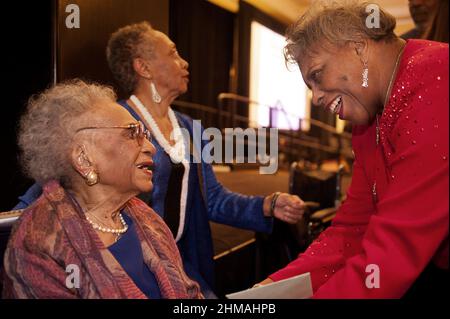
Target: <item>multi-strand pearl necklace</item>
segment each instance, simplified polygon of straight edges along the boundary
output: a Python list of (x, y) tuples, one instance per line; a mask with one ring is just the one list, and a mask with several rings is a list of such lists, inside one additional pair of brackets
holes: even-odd
[(172, 137), (175, 143), (176, 144), (172, 145), (166, 140), (159, 127), (154, 119), (142, 103), (135, 95), (131, 95), (130, 99), (136, 106), (144, 118), (158, 143), (170, 157), (174, 163), (181, 163), (185, 158), (186, 151), (183, 136), (180, 127), (173, 110), (169, 106), (168, 112), (168, 116), (170, 121), (173, 128)]

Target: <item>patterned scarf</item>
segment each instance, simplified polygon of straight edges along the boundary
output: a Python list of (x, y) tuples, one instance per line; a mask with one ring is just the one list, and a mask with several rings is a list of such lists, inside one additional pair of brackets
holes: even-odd
[[(19, 298), (146, 298), (110, 252), (84, 217), (84, 213), (77, 208), (66, 191), (55, 181), (51, 181), (43, 187), (43, 195), (31, 206), (25, 210), (20, 219), (14, 226), (5, 255), (5, 278), (4, 297)], [(183, 269), (183, 265), (177, 246), (169, 229), (161, 218), (149, 207), (136, 197), (126, 203), (124, 210), (134, 221), (146, 264), (156, 277), (162, 297), (172, 299), (203, 298), (197, 283), (188, 278)], [(68, 274), (66, 270), (68, 265), (77, 265), (80, 270), (80, 287), (69, 289), (66, 284)]]

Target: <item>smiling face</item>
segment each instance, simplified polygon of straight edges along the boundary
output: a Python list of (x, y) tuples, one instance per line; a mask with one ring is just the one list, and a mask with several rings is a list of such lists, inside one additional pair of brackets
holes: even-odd
[(99, 175), (99, 186), (114, 188), (118, 193), (135, 193), (148, 192), (153, 188), (152, 179), (152, 172), (153, 162), (152, 157), (155, 153), (155, 147), (145, 138), (138, 138), (133, 134), (133, 130), (124, 128), (111, 128), (115, 126), (126, 126), (137, 122), (127, 111), (116, 103), (106, 102), (97, 106), (95, 111), (89, 114), (89, 118), (82, 127), (100, 127), (95, 129), (88, 129), (80, 131), (76, 136), (78, 145), (84, 145), (90, 163)]
[(152, 58), (147, 60), (152, 79), (157, 88), (163, 96), (171, 96), (176, 97), (186, 92), (188, 88), (189, 76), (188, 68), (189, 64), (179, 56), (176, 46), (166, 35), (158, 31), (154, 31), (152, 35), (154, 50), (153, 48)]
[(358, 125), (368, 124), (372, 121), (376, 114), (376, 109), (377, 101), (373, 83), (374, 83), (374, 71), (369, 78), (369, 88), (362, 87), (362, 74), (364, 66), (361, 58), (353, 44), (349, 44), (343, 47), (338, 47), (329, 45), (325, 48), (318, 46), (308, 54), (296, 59), (304, 80), (307, 85), (312, 91), (313, 97), (312, 101), (315, 106), (323, 107), (328, 111), (339, 115), (341, 119), (346, 120)]

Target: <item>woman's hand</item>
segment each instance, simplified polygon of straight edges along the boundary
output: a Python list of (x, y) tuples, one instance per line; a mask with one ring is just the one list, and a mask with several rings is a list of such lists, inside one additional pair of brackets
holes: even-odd
[[(274, 194), (270, 195), (265, 198), (263, 207), (264, 211), (264, 215), (267, 217), (274, 217), (279, 219), (290, 224), (295, 224), (300, 221), (303, 217), (306, 208), (305, 204), (298, 196), (285, 193), (278, 194)], [(275, 200), (275, 204), (272, 211), (272, 207), (273, 200)]]

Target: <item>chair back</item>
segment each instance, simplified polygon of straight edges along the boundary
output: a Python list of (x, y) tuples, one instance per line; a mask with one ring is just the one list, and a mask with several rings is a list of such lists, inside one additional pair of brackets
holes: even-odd
[(302, 220), (295, 225), (289, 225), (289, 231), (286, 236), (290, 238), (290, 244), (287, 249), (294, 258), (300, 252), (304, 251), (320, 234), (324, 230), (331, 224), (341, 200), (341, 178), (343, 170), (341, 165), (336, 172), (332, 172), (304, 167), (295, 162), (290, 166), (289, 183), (289, 193), (297, 195), (308, 204), (308, 209)]
[(297, 195), (305, 201), (310, 201), (319, 203), (318, 209), (323, 209), (338, 206), (341, 196), (341, 183), (342, 167), (339, 167), (338, 172), (332, 172), (316, 169), (312, 169), (301, 167), (296, 161), (291, 165), (289, 177), (289, 193)]
[(12, 226), (15, 222), (20, 216), (24, 210), (14, 210), (12, 211), (0, 212), (0, 299), (1, 295), (3, 283), (3, 259), (6, 248), (9, 238)]

